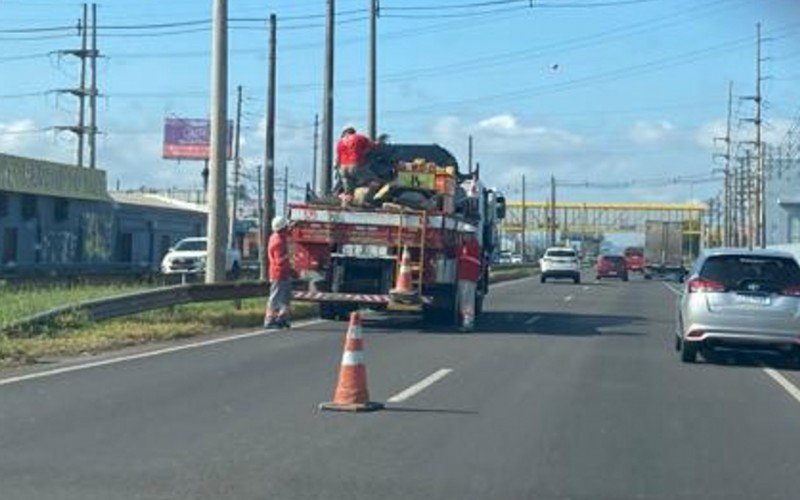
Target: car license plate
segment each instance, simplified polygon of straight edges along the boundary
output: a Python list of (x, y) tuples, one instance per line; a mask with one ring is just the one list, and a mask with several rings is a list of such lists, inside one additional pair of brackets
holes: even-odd
[(377, 258), (386, 257), (388, 254), (388, 248), (384, 246), (374, 245), (346, 244), (342, 246), (341, 253), (347, 257), (366, 258)]
[(765, 296), (751, 295), (737, 295), (737, 301), (740, 303), (753, 305), (766, 306), (770, 304), (770, 298)]

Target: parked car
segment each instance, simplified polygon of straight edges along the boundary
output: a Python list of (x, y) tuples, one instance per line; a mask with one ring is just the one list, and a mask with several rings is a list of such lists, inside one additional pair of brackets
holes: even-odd
[(684, 362), (695, 362), (698, 352), (719, 347), (782, 351), (800, 355), (800, 267), (790, 253), (764, 250), (719, 250), (704, 254), (695, 264), (678, 304), (677, 318), (676, 345)]
[[(207, 256), (207, 237), (194, 237), (180, 240), (168, 251), (162, 260), (161, 269), (162, 274), (201, 274), (205, 272)], [(239, 249), (227, 248), (226, 253), (225, 271), (231, 276), (238, 277), (241, 267), (242, 258)]]
[(643, 248), (639, 247), (627, 247), (624, 252), (624, 257), (628, 271), (633, 272), (644, 272), (645, 265), (644, 252)]
[(618, 278), (624, 281), (628, 281), (629, 277), (628, 273), (628, 269), (625, 257), (613, 255), (602, 255), (597, 258), (596, 269), (596, 279), (599, 280), (603, 278)]
[(567, 278), (572, 279), (575, 284), (580, 283), (580, 264), (575, 250), (571, 248), (554, 247), (547, 249), (544, 255), (540, 260), (540, 280), (543, 284), (550, 278)]

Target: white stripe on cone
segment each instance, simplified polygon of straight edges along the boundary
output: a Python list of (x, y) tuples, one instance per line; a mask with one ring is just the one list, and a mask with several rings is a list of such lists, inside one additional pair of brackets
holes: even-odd
[(352, 366), (363, 365), (365, 361), (364, 355), (363, 351), (344, 351), (342, 358), (341, 365), (344, 366)]

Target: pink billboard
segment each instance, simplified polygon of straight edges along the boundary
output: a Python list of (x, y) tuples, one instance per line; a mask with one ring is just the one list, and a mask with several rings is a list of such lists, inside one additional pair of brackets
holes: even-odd
[[(194, 119), (166, 118), (164, 126), (164, 136), (162, 157), (166, 159), (191, 160), (207, 160), (209, 156), (210, 121), (206, 119)], [(232, 158), (233, 121), (229, 120), (227, 130), (227, 154), (228, 160)]]

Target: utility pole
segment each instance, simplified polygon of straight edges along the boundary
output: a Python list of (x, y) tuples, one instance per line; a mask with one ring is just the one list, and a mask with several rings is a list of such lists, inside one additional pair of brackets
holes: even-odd
[(725, 153), (720, 156), (725, 160), (724, 173), (724, 191), (723, 195), (724, 211), (724, 228), (723, 232), (722, 245), (727, 246), (731, 245), (732, 224), (731, 226), (733, 204), (732, 199), (731, 186), (732, 182), (731, 165), (731, 128), (732, 112), (733, 82), (729, 80), (726, 128), (726, 133), (724, 137), (714, 139), (723, 141), (725, 144)]
[(556, 243), (556, 182), (555, 177), (551, 175), (551, 201), (550, 206), (551, 214), (550, 221), (551, 219), (550, 232), (550, 245), (555, 247)]
[(747, 149), (745, 161), (745, 182), (747, 210), (747, 227), (746, 236), (748, 249), (752, 250), (754, 246), (756, 223), (755, 198), (754, 179), (753, 159), (751, 151)]
[(98, 132), (97, 123), (97, 97), (98, 93), (97, 84), (97, 59), (99, 55), (97, 48), (97, 6), (93, 2), (92, 7), (92, 24), (91, 53), (90, 57), (91, 63), (91, 86), (89, 100), (90, 115), (89, 138), (89, 168), (96, 169), (96, 137)]
[(258, 248), (259, 269), (261, 269), (265, 260), (265, 251), (264, 222), (263, 184), (262, 183), (262, 173), (263, 165), (259, 165), (257, 169), (257, 192), (258, 214), (259, 227), (258, 229), (259, 239), (257, 248)]
[(468, 139), (468, 173), (472, 175), (473, 167), (473, 136), (469, 134)]
[[(527, 212), (526, 201), (526, 181), (524, 173), (522, 176), (522, 202), (521, 225), (522, 223), (521, 232), (521, 237), (522, 241), (521, 250), (521, 258), (523, 263), (528, 261), (526, 259), (527, 254), (526, 243)], [(471, 135), (470, 137), (470, 147), (471, 145)]]
[(321, 162), (317, 178), (319, 185), (314, 187), (318, 194), (325, 196), (331, 191), (333, 163), (332, 159), (333, 145), (333, 122), (334, 62), (334, 44), (335, 0), (327, 0), (326, 31), (325, 63), (324, 70), (323, 113)]
[(240, 185), (240, 170), (241, 166), (240, 151), (241, 124), (242, 108), (242, 85), (237, 85), (237, 99), (235, 132), (234, 145), (234, 178), (231, 209), (229, 237), (229, 244), (231, 248), (236, 248), (236, 226)]
[(77, 125), (62, 126), (56, 126), (55, 129), (61, 131), (68, 131), (74, 133), (77, 138), (76, 165), (79, 167), (84, 167), (84, 153), (85, 137), (89, 131), (85, 120), (86, 98), (89, 93), (86, 86), (86, 77), (87, 59), (91, 58), (91, 53), (87, 49), (87, 42), (89, 30), (88, 17), (88, 6), (84, 2), (82, 12), (82, 18), (78, 23), (78, 27), (81, 38), (81, 49), (75, 49), (61, 50), (57, 52), (60, 55), (67, 55), (74, 56), (80, 59), (81, 67), (78, 88), (59, 89), (54, 92), (65, 94), (70, 94), (78, 98), (78, 121)]
[(228, 9), (227, 0), (212, 0), (213, 10), (211, 79), (210, 155), (208, 235), (208, 254), (206, 276), (206, 283), (218, 283), (225, 279), (225, 245), (226, 193), (227, 121), (227, 30)]
[[(277, 18), (273, 12), (270, 16), (269, 47), (268, 80), (266, 111), (266, 135), (264, 169), (264, 214), (262, 222), (263, 244), (265, 245), (271, 234), (271, 222), (275, 215), (274, 184), (274, 160), (275, 146), (274, 142), (276, 106), (276, 44)], [(261, 264), (260, 274), (261, 280), (266, 280), (268, 276), (268, 259), (265, 251)]]
[(377, 41), (377, 18), (379, 14), (379, 9), (378, 0), (370, 0), (370, 26), (369, 33), (370, 37), (369, 58), (369, 85), (368, 108), (368, 130), (370, 139), (376, 142), (377, 138)]
[(288, 207), (289, 185), (289, 176), (288, 165), (285, 165), (284, 169), (283, 198), (283, 214), (285, 217), (288, 213)]
[(316, 188), (317, 182), (318, 154), (319, 142), (319, 115), (315, 113), (314, 121), (313, 144), (312, 173), (312, 179), (311, 186)]
[(85, 122), (86, 75), (87, 43), (87, 23), (88, 19), (87, 8), (87, 4), (83, 3), (83, 14), (81, 26), (81, 48), (80, 53), (81, 65), (80, 84), (78, 96), (79, 100), (79, 120), (77, 134), (78, 143), (77, 150), (77, 167), (83, 167)]
[(763, 197), (765, 185), (764, 164), (764, 146), (762, 140), (762, 127), (763, 123), (762, 112), (763, 105), (762, 86), (763, 79), (762, 74), (762, 48), (761, 23), (756, 23), (756, 82), (755, 95), (743, 98), (755, 102), (755, 117), (746, 121), (753, 122), (755, 129), (755, 139), (753, 143), (755, 150), (755, 158), (756, 162), (753, 174), (752, 193), (752, 207), (753, 233), (750, 238), (757, 245), (763, 248), (766, 246), (766, 222)]

